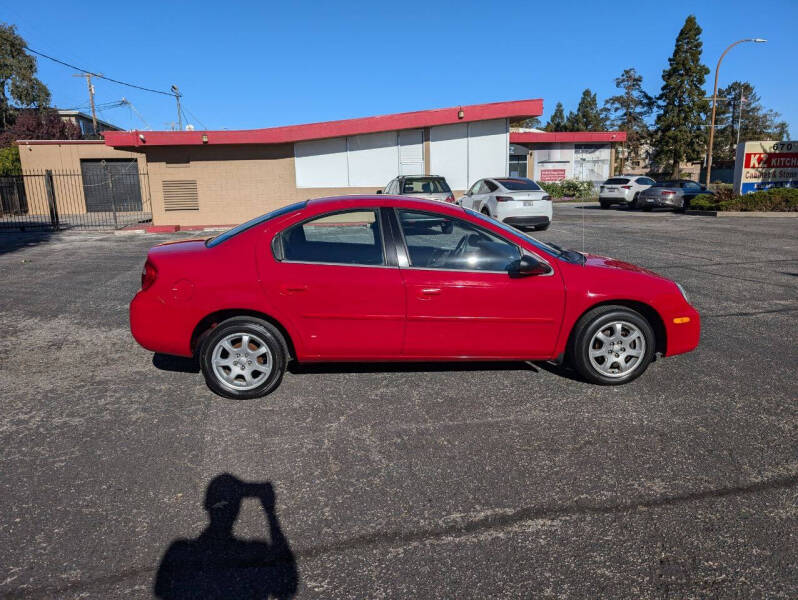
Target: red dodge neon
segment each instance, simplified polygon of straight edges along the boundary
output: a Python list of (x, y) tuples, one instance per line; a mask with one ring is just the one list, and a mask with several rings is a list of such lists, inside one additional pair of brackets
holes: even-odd
[(587, 381), (611, 385), (629, 382), (643, 373), (656, 354), (668, 356), (691, 351), (698, 345), (701, 322), (680, 285), (649, 271), (618, 260), (576, 252), (541, 242), (481, 214), (455, 206), (404, 197), (362, 196), (316, 199), (284, 207), (209, 239), (165, 243), (150, 249), (142, 275), (142, 287), (129, 306), (132, 335), (145, 348), (155, 352), (197, 358), (209, 388), (221, 395), (237, 399), (264, 396), (279, 386), (288, 361), (332, 361), (567, 360)]

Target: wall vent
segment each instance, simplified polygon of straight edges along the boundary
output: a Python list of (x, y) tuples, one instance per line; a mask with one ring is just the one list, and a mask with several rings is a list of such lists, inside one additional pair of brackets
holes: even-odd
[(162, 185), (165, 211), (192, 210), (199, 210), (197, 180), (163, 180)]

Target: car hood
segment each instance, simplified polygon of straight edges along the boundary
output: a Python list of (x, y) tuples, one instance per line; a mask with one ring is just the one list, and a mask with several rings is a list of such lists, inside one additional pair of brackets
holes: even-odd
[(595, 269), (610, 269), (634, 272), (656, 277), (662, 279), (668, 279), (655, 272), (633, 264), (608, 257), (590, 254), (585, 254), (585, 262), (584, 266)]

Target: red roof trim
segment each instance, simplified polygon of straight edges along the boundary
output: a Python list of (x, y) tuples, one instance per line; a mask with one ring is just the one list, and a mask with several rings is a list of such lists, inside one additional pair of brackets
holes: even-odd
[(510, 132), (510, 143), (530, 143), (581, 142), (625, 142), (627, 138), (626, 132), (620, 131), (608, 131), (604, 132)]
[[(522, 118), (540, 116), (544, 110), (542, 98), (516, 101), (473, 105), (318, 123), (251, 130), (217, 131), (148, 131), (140, 132), (102, 131), (106, 145), (117, 147), (209, 145), (218, 144), (275, 144), (380, 132), (436, 126), (464, 122), (469, 122), (503, 118)], [(459, 110), (463, 110), (463, 119), (458, 117)], [(207, 136), (207, 141), (203, 143), (203, 136)]]

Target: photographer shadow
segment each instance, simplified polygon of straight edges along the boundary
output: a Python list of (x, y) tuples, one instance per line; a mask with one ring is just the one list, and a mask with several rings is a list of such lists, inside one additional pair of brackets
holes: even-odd
[[(207, 487), (204, 505), (210, 521), (207, 527), (197, 538), (176, 540), (171, 544), (160, 563), (154, 583), (154, 594), (157, 598), (175, 600), (189, 599), (258, 598), (290, 599), (295, 595), (298, 583), (298, 573), (295, 558), (281, 529), (274, 507), (275, 496), (271, 483), (246, 483), (227, 473), (214, 477)], [(267, 518), (270, 540), (244, 540), (234, 537), (233, 530), (243, 499), (252, 496), (259, 500)]]

